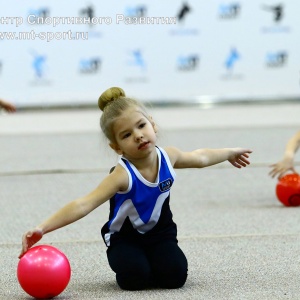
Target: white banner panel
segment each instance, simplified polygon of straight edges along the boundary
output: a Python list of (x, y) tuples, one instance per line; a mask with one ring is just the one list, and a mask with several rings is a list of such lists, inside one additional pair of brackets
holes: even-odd
[(1, 90), (0, 97), (10, 100), (19, 106), (37, 106), (94, 104), (102, 91), (111, 86), (120, 86), (130, 95), (145, 101), (170, 102), (250, 100), (299, 98), (300, 33), (298, 12), (300, 8), (298, 1), (288, 0), (279, 2), (270, 0), (258, 1), (208, 1), (192, 0), (183, 2), (175, 0), (129, 1), (120, 0), (112, 3), (96, 1), (92, 2), (67, 0), (37, 1), (30, 0), (5, 2), (1, 0), (0, 27), (0, 80)]

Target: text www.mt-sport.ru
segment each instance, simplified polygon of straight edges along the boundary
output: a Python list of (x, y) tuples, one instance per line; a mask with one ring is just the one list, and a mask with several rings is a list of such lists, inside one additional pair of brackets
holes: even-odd
[(88, 40), (88, 32), (73, 32), (70, 30), (63, 32), (40, 32), (36, 33), (33, 29), (29, 32), (0, 32), (0, 40), (43, 40), (49, 42), (53, 40)]

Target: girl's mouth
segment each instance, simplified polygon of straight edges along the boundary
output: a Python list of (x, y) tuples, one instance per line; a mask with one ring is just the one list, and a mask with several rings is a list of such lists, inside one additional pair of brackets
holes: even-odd
[(149, 143), (150, 142), (144, 142), (140, 144), (138, 148), (140, 150), (141, 150), (145, 148), (146, 148)]

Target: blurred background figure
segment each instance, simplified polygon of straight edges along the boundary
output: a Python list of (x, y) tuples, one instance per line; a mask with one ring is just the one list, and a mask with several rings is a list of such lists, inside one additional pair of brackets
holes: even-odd
[(284, 154), (283, 159), (275, 164), (271, 165), (272, 170), (271, 170), (269, 174), (273, 177), (278, 176), (278, 178), (280, 178), (289, 170), (295, 173), (297, 173), (294, 167), (294, 157), (299, 147), (300, 143), (300, 131), (299, 131), (293, 136), (292, 136), (286, 145), (285, 151)]
[(0, 100), (0, 109), (3, 109), (8, 112), (11, 113), (16, 111), (16, 107), (11, 103), (3, 100), (1, 98)]

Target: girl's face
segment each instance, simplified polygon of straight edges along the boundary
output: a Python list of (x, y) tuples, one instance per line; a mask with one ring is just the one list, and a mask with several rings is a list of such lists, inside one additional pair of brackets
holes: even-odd
[(114, 123), (113, 128), (116, 143), (111, 143), (110, 145), (118, 154), (123, 156), (128, 159), (135, 159), (144, 158), (150, 154), (155, 149), (156, 139), (157, 141), (156, 132), (156, 128), (154, 122), (150, 121), (137, 107), (133, 107), (126, 110), (118, 117)]

